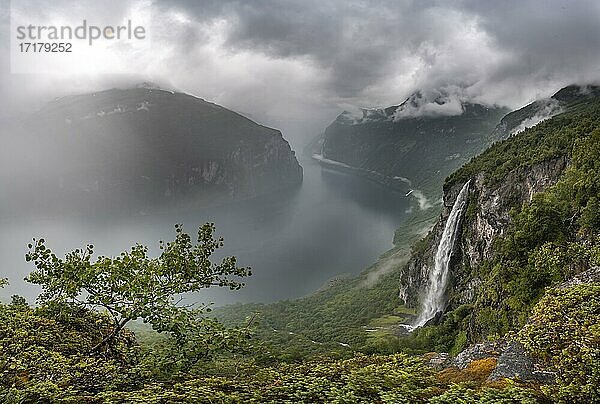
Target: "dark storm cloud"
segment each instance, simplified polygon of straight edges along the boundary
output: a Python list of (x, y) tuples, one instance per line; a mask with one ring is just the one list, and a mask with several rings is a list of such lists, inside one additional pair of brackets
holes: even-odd
[[(362, 0), (154, 0), (154, 45), (150, 54), (131, 56), (144, 59), (144, 69), (133, 71), (129, 77), (92, 76), (84, 77), (9, 77), (7, 57), (2, 57), (0, 72), (3, 105), (18, 105), (15, 92), (24, 100), (32, 94), (50, 94), (97, 89), (132, 80), (152, 80), (203, 97), (239, 111), (263, 123), (284, 129), (290, 137), (309, 137), (321, 129), (342, 110), (352, 105), (375, 106), (398, 104), (415, 90), (443, 90), (463, 98), (517, 107), (539, 96), (546, 96), (568, 83), (597, 81), (600, 77), (600, 3), (596, 1), (558, 1), (554, 0), (496, 1), (464, 0), (460, 1)], [(7, 21), (8, 0), (0, 0), (0, 17)], [(6, 56), (6, 25), (4, 21), (0, 52)], [(43, 0), (41, 11), (52, 8), (47, 0)], [(115, 10), (107, 6), (107, 13), (120, 12), (118, 4)], [(55, 0), (53, 4), (67, 1)]]
[(419, 2), (397, 1), (290, 1), (260, 0), (249, 2), (232, 1), (206, 2), (200, 4), (185, 1), (177, 2), (177, 7), (188, 12), (200, 23), (217, 20), (227, 21), (226, 36), (223, 46), (230, 49), (260, 52), (278, 59), (305, 57), (317, 64), (329, 78), (330, 90), (338, 96), (352, 98), (369, 86), (393, 75), (412, 71), (416, 60), (420, 60), (426, 65), (431, 61), (432, 49), (440, 48), (453, 39), (470, 17), (459, 10), (455, 10), (426, 1)]
[(490, 34), (498, 52), (503, 52), (511, 56), (506, 62), (496, 66), (489, 78), (490, 85), (506, 82), (507, 92), (520, 90), (547, 92), (555, 89), (549, 87), (576, 82), (598, 81), (600, 77), (600, 2), (591, 0), (573, 1), (522, 1), (509, 3), (503, 2), (483, 2), (471, 0), (462, 5), (478, 16), (481, 29)]
[[(374, 88), (384, 93), (395, 86), (397, 91), (382, 95), (380, 99), (405, 96), (401, 93), (425, 86), (436, 87), (448, 85), (471, 86), (472, 95), (494, 102), (514, 104), (525, 101), (536, 93), (552, 91), (546, 87), (562, 85), (571, 81), (594, 80), (598, 77), (600, 34), (599, 2), (590, 1), (519, 1), (505, 2), (479, 1), (445, 2), (423, 1), (295, 1), (260, 0), (251, 2), (237, 1), (199, 2), (185, 1), (164, 3), (173, 4), (192, 15), (198, 22), (221, 19), (227, 21), (224, 45), (230, 49), (260, 52), (276, 59), (306, 58), (316, 63), (328, 78), (323, 89), (328, 95), (368, 102), (377, 101), (370, 90)], [(403, 79), (405, 83), (393, 84)]]

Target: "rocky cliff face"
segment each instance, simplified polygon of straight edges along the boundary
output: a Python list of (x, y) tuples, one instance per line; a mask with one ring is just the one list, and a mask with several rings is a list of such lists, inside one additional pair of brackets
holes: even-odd
[[(444, 186), (443, 206), (440, 218), (426, 238), (415, 245), (409, 264), (402, 269), (399, 296), (409, 306), (418, 307), (428, 282), (428, 277), (434, 265), (433, 261), (449, 214), (463, 185), (470, 179), (469, 199), (450, 261), (450, 276), (446, 290), (447, 312), (465, 304), (474, 303), (478, 289), (484, 280), (490, 281), (480, 270), (484, 261), (491, 261), (495, 256), (495, 241), (508, 230), (511, 219), (511, 211), (531, 201), (535, 194), (542, 192), (557, 182), (570, 166), (570, 146), (556, 147), (551, 153), (547, 153), (548, 148), (557, 146), (540, 140), (554, 133), (561, 133), (561, 126), (552, 126), (552, 122), (562, 122), (558, 125), (575, 125), (588, 117), (583, 113), (583, 119), (576, 114), (588, 105), (595, 105), (600, 99), (600, 88), (593, 86), (568, 86), (559, 91), (552, 97), (552, 101), (540, 100), (506, 116), (495, 130), (497, 137), (501, 132), (509, 135), (525, 121), (532, 122), (535, 115), (539, 115), (540, 105), (557, 104), (560, 115), (550, 121), (539, 131), (528, 131), (532, 135), (520, 134), (496, 145), (492, 152), (486, 152), (449, 178)], [(577, 133), (570, 126), (566, 133)], [(521, 152), (521, 147), (528, 147), (527, 151)]]
[(220, 106), (186, 94), (151, 88), (135, 88), (123, 90), (118, 89), (57, 99), (25, 121), (22, 129), (27, 138), (44, 150), (42, 161), (37, 163), (49, 168), (40, 176), (44, 178), (42, 185), (50, 193), (57, 189), (71, 200), (101, 200), (105, 202), (129, 200), (133, 203), (172, 200), (184, 194), (193, 194), (200, 200), (240, 200), (299, 185), (302, 180), (302, 169), (288, 143), (278, 130), (265, 127)]
[[(486, 180), (485, 174), (479, 173), (472, 180), (469, 193), (469, 199), (451, 261), (449, 283), (447, 288), (448, 310), (473, 301), (475, 290), (481, 282), (476, 270), (484, 259), (490, 258), (493, 254), (493, 242), (495, 237), (502, 234), (511, 220), (510, 213), (512, 209), (530, 201), (535, 193), (542, 192), (548, 187), (556, 183), (569, 164), (567, 157), (560, 157), (526, 168), (519, 168), (512, 171), (499, 183), (490, 186)], [(400, 297), (406, 304), (417, 308), (424, 290), (445, 223), (460, 190), (464, 184), (457, 183), (444, 190), (443, 209), (440, 218), (428, 236), (416, 246), (412, 259), (402, 271), (400, 286)]]

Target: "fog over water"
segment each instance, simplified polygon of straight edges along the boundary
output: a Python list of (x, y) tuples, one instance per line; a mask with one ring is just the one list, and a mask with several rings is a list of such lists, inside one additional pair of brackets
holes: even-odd
[[(358, 273), (391, 245), (393, 231), (405, 218), (410, 200), (362, 179), (323, 170), (312, 161), (303, 161), (305, 180), (301, 188), (290, 195), (273, 195), (220, 208), (131, 215), (122, 211), (86, 217), (72, 215), (48, 217), (13, 213), (51, 198), (30, 181), (42, 173), (52, 173), (57, 168), (39, 163), (37, 156), (47, 154), (47, 145), (23, 139), (6, 128), (16, 119), (36, 112), (55, 97), (93, 92), (114, 87), (128, 88), (134, 83), (153, 81), (165, 88), (179, 90), (222, 105), (267, 126), (279, 129), (297, 152), (345, 110), (398, 105), (416, 91), (445, 91), (456, 100), (518, 108), (533, 100), (549, 96), (565, 85), (597, 83), (600, 79), (600, 2), (592, 0), (572, 2), (561, 0), (531, 0), (513, 1), (508, 8), (503, 2), (463, 1), (331, 0), (252, 1), (222, 0), (152, 0), (152, 47), (150, 52), (131, 52), (127, 46), (97, 67), (123, 65), (124, 74), (101, 74), (86, 67), (90, 61), (87, 53), (73, 54), (68, 66), (81, 67), (79, 74), (11, 74), (11, 6), (30, 4), (31, 15), (48, 25), (79, 24), (82, 1), (60, 0), (0, 1), (0, 260), (0, 275), (9, 277), (13, 285), (0, 291), (0, 297), (20, 292), (30, 298), (38, 292), (21, 280), (33, 267), (24, 262), (25, 247), (32, 236), (44, 236), (58, 253), (94, 242), (98, 253), (114, 255), (137, 241), (155, 247), (158, 240), (173, 237), (173, 223), (183, 222), (189, 233), (206, 220), (214, 221), (226, 242), (226, 252), (239, 256), (240, 264), (254, 267), (254, 274), (245, 290), (231, 294), (222, 293), (206, 295), (220, 303), (239, 301), (264, 301), (301, 296), (318, 288), (328, 279), (340, 273)], [(137, 2), (105, 1), (101, 15), (84, 15), (92, 23), (109, 16), (120, 21), (138, 15)]]
[(174, 234), (173, 225), (178, 222), (183, 223), (187, 232), (194, 233), (200, 224), (211, 220), (217, 227), (217, 233), (225, 238), (224, 254), (237, 256), (240, 265), (253, 267), (253, 276), (246, 280), (247, 286), (240, 291), (210, 290), (197, 297), (201, 301), (213, 301), (218, 305), (236, 302), (269, 301), (299, 297), (313, 292), (334, 276), (341, 274), (358, 274), (391, 246), (394, 230), (403, 222), (413, 201), (400, 193), (389, 191), (368, 180), (324, 169), (307, 157), (300, 162), (304, 168), (304, 184), (293, 192), (272, 195), (219, 207), (196, 209), (173, 209), (164, 213), (138, 214), (120, 214), (116, 212), (94, 216), (39, 218), (2, 215), (0, 226), (0, 255), (2, 262), (0, 277), (9, 277), (12, 285), (1, 292), (4, 299), (14, 293), (25, 295), (31, 302), (38, 292), (37, 288), (22, 281), (23, 277), (33, 269), (33, 265), (24, 261), (26, 246), (31, 237), (45, 237), (48, 247), (61, 254), (89, 243), (94, 244), (96, 254), (115, 255), (137, 242), (150, 246), (152, 255), (158, 253), (158, 240), (171, 240)]

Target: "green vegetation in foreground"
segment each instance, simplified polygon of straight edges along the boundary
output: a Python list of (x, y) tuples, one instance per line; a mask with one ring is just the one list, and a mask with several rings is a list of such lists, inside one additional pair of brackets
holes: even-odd
[[(14, 296), (10, 304), (0, 304), (0, 401), (10, 403), (176, 403), (321, 402), (356, 403), (387, 402), (451, 402), (457, 398), (493, 401), (502, 398), (532, 402), (545, 397), (535, 386), (518, 385), (510, 381), (492, 384), (484, 383), (492, 368), (483, 364), (449, 376), (426, 366), (426, 358), (402, 354), (380, 355), (355, 354), (345, 360), (324, 356), (288, 364), (272, 356), (270, 365), (264, 365), (263, 341), (255, 337), (249, 340), (249, 329), (230, 329), (205, 316), (201, 310), (178, 306), (177, 294), (181, 291), (222, 285), (236, 290), (241, 285), (235, 278), (248, 274), (248, 269), (236, 267), (234, 258), (227, 258), (217, 265), (208, 260), (212, 254), (223, 242), (213, 237), (214, 226), (208, 224), (200, 228), (196, 244), (179, 226), (174, 241), (164, 244), (159, 258), (147, 257), (146, 248), (138, 245), (114, 258), (102, 257), (92, 260), (92, 247), (74, 250), (59, 259), (41, 239), (31, 245), (27, 258), (35, 263), (36, 269), (27, 279), (41, 285), (43, 292), (39, 297), (39, 306), (31, 308), (22, 297)], [(131, 320), (142, 319), (154, 329), (138, 338), (126, 326)], [(385, 326), (396, 322), (408, 310), (398, 309), (395, 316), (382, 317), (375, 323)], [(6, 285), (6, 280), (0, 280), (0, 287)], [(149, 293), (158, 287), (159, 293)]]
[[(513, 212), (513, 223), (496, 242), (496, 254), (472, 275), (484, 280), (473, 304), (462, 306), (446, 314), (440, 325), (422, 328), (407, 337), (395, 337), (394, 326), (415, 314), (397, 302), (398, 267), (405, 264), (407, 245), (398, 245), (362, 276), (337, 283), (307, 298), (270, 305), (234, 306), (223, 310), (239, 328), (228, 328), (209, 316), (206, 305), (192, 309), (177, 304), (179, 294), (209, 287), (239, 288), (249, 269), (237, 267), (233, 257), (214, 265), (209, 259), (223, 241), (213, 237), (213, 225), (202, 226), (196, 243), (180, 227), (158, 257), (148, 257), (146, 248), (139, 245), (115, 258), (101, 257), (92, 260), (92, 248), (72, 251), (63, 258), (56, 257), (41, 239), (35, 242), (27, 256), (37, 267), (27, 279), (43, 287), (37, 307), (30, 307), (21, 296), (14, 296), (10, 304), (0, 304), (0, 401), (10, 403), (250, 403), (254, 402), (311, 403), (469, 403), (600, 402), (599, 380), (600, 368), (600, 284), (594, 283), (559, 288), (564, 280), (600, 262), (600, 104), (590, 102), (495, 146), (450, 179), (449, 184), (483, 170), (491, 181), (500, 179), (509, 169), (534, 164), (538, 157), (568, 156), (572, 164), (557, 184)], [(427, 365), (428, 356), (417, 352), (431, 350), (458, 352), (471, 341), (507, 337), (509, 333), (558, 376), (554, 385), (522, 384), (512, 380), (486, 381), (495, 366), (494, 357), (473, 361), (465, 370), (447, 369), (439, 371)], [(128, 327), (135, 320), (141, 320), (153, 328), (136, 337)], [(419, 232), (401, 234), (413, 242)], [(256, 320), (260, 324), (254, 329), (245, 326)]]
[[(261, 365), (254, 359), (261, 341), (223, 344), (227, 334), (207, 333), (212, 344), (203, 346), (210, 354), (190, 365), (188, 354), (172, 356), (180, 349), (170, 335), (141, 342), (126, 328), (106, 344), (101, 352), (93, 350), (94, 346), (113, 330), (110, 315), (83, 308), (78, 304), (62, 302), (33, 308), (16, 296), (11, 304), (0, 304), (0, 365), (3, 369), (0, 378), (0, 401), (10, 403), (179, 403), (249, 403), (253, 402), (322, 403), (404, 403), (427, 402), (439, 403), (512, 402), (526, 403), (547, 402), (557, 397), (569, 403), (575, 397), (584, 398), (598, 393), (594, 377), (597, 372), (597, 325), (592, 322), (600, 309), (598, 294), (599, 284), (555, 291), (536, 307), (531, 325), (519, 337), (544, 360), (561, 366), (559, 386), (541, 387), (511, 381), (485, 382), (496, 363), (486, 359), (473, 362), (463, 371), (438, 371), (427, 365), (425, 357), (402, 354), (380, 355), (356, 354), (347, 359), (335, 359), (325, 356), (295, 363), (275, 362), (271, 365)], [(549, 314), (544, 309), (546, 303), (558, 311)], [(569, 318), (580, 319), (575, 328)], [(555, 338), (547, 338), (549, 330)]]
[(558, 384), (546, 388), (547, 394), (565, 402), (577, 402), (596, 401), (600, 399), (600, 325), (599, 321), (600, 311), (600, 282), (587, 285), (577, 285), (564, 289), (550, 289), (534, 308), (530, 321), (520, 332), (518, 338), (533, 355), (551, 368), (557, 370)]

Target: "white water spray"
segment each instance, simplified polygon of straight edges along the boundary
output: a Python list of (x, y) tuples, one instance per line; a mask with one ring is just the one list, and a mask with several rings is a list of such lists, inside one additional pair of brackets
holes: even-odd
[(435, 264), (434, 268), (429, 275), (429, 280), (425, 296), (422, 302), (422, 309), (420, 314), (414, 324), (414, 328), (422, 326), (444, 308), (444, 299), (445, 291), (448, 279), (449, 265), (456, 238), (459, 225), (462, 213), (466, 205), (470, 180), (462, 188), (456, 199), (446, 223), (435, 257)]

